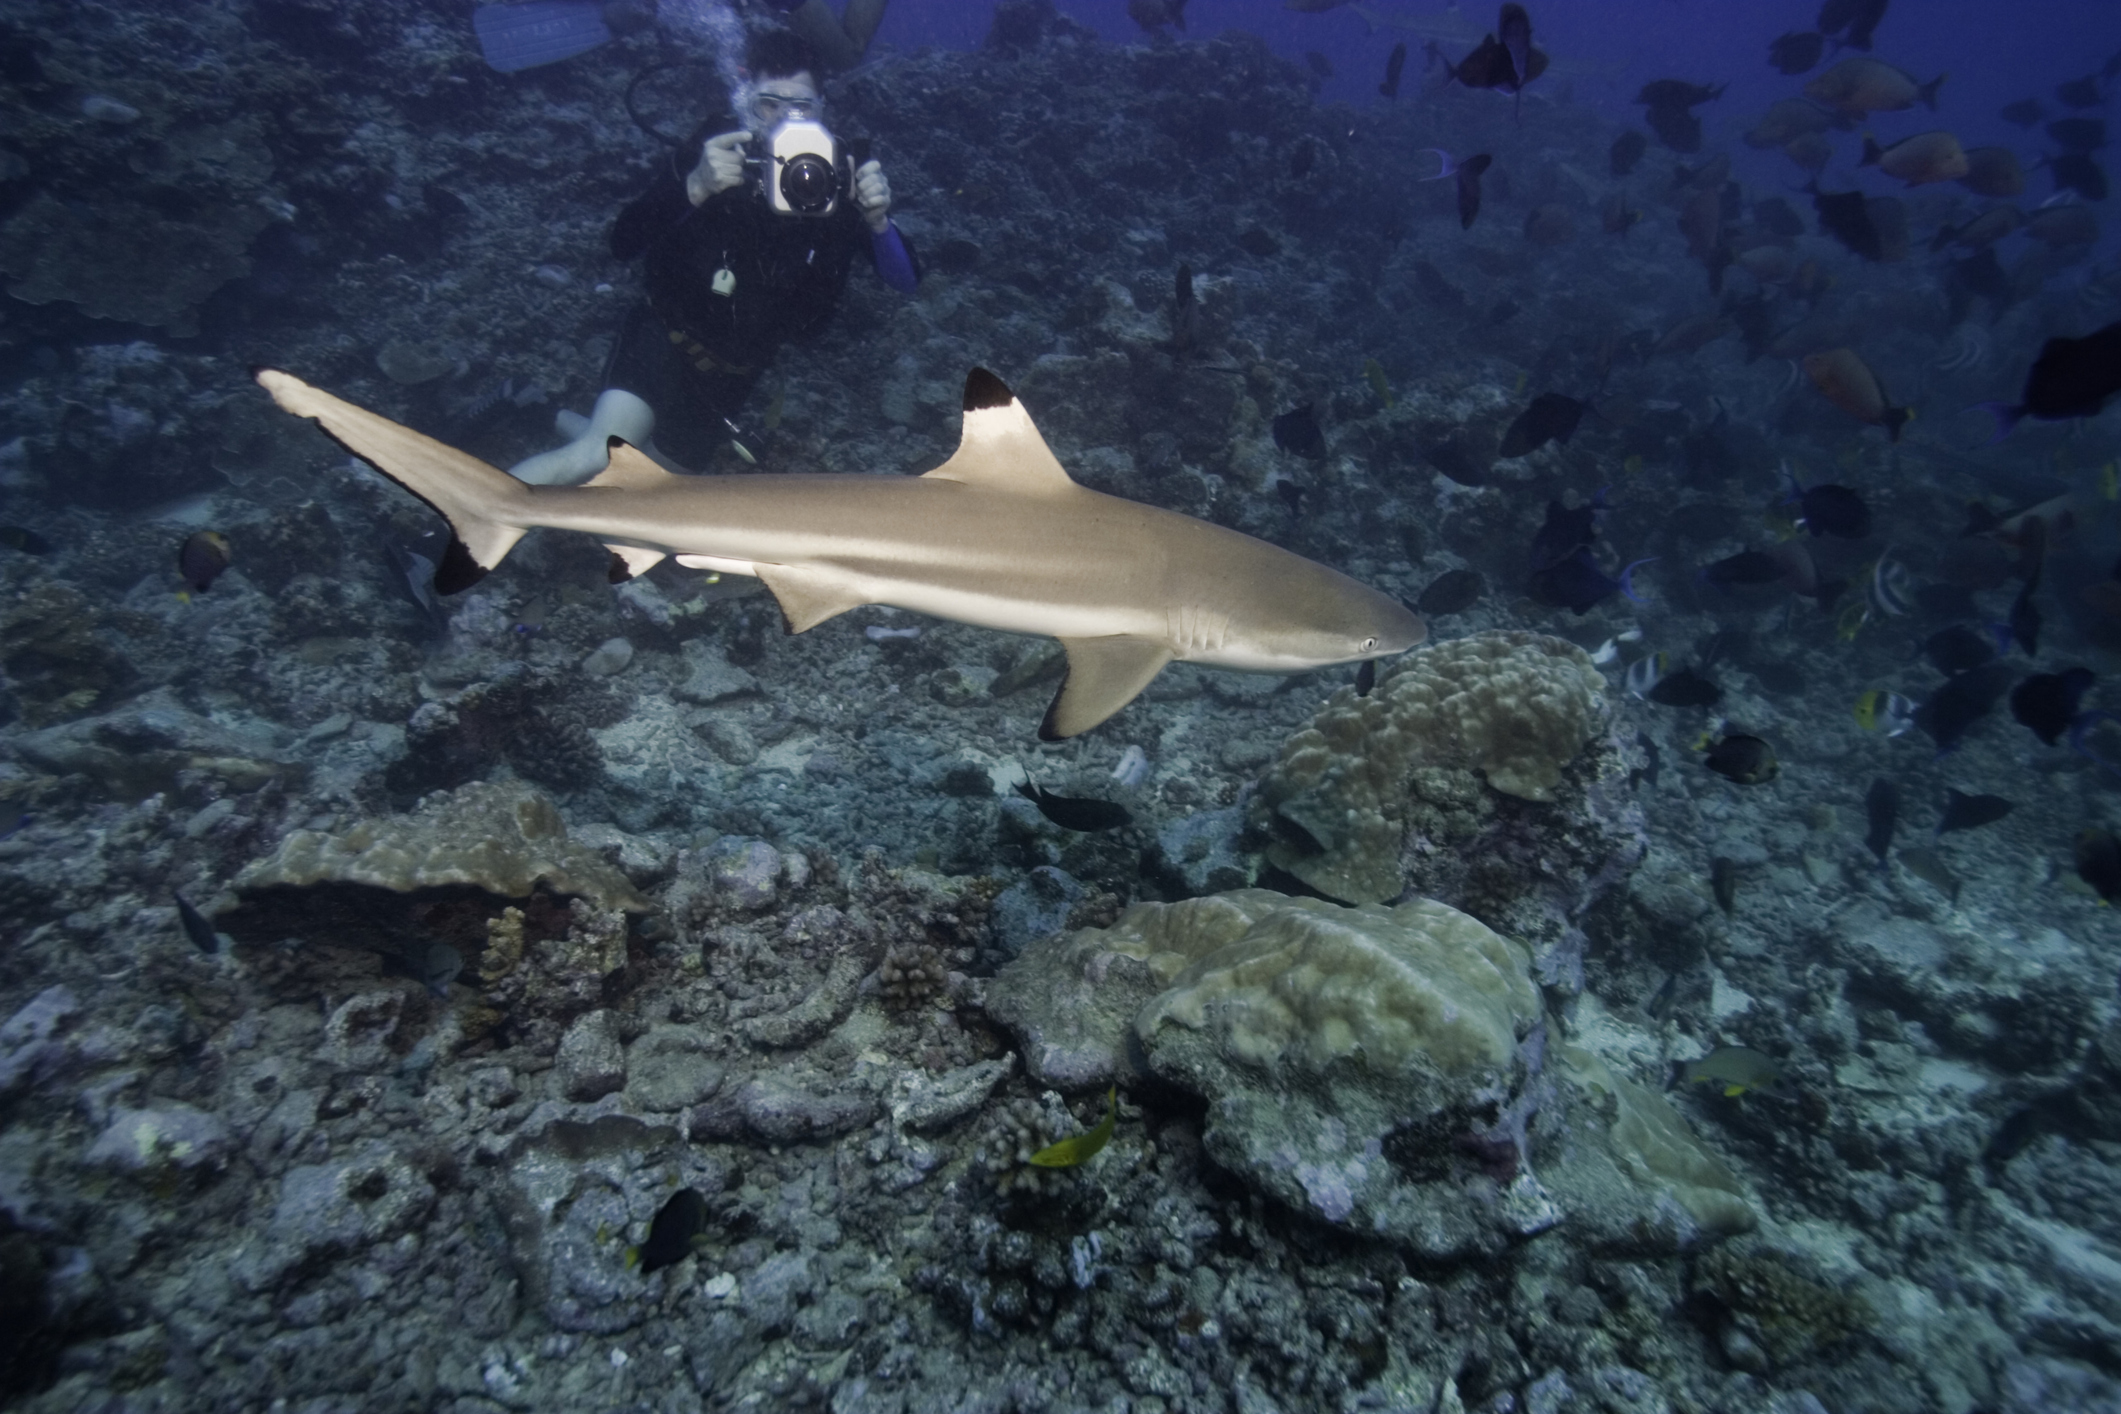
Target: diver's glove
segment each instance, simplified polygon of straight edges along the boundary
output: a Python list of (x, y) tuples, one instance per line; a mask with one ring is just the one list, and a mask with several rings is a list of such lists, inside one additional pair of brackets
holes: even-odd
[(562, 434), (573, 431), (573, 439), (560, 447), (523, 459), (508, 470), (518, 479), (534, 485), (578, 485), (607, 468), (609, 438), (616, 436), (638, 448), (646, 446), (656, 421), (652, 407), (638, 396), (621, 389), (606, 389), (600, 394), (589, 418), (583, 420), (571, 413), (563, 414)]
[(873, 233), (880, 235), (888, 228), (891, 192), (879, 162), (871, 160), (859, 167), (854, 174), (853, 191), (856, 204)]
[(753, 136), (745, 130), (716, 135), (705, 142), (700, 160), (686, 178), (687, 196), (696, 207), (715, 194), (740, 185), (745, 179), (745, 147)]

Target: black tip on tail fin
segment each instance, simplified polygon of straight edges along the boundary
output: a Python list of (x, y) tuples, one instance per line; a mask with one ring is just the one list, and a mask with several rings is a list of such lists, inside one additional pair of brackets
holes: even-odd
[(478, 563), (461, 540), (452, 533), (449, 545), (434, 575), (434, 589), (440, 595), (454, 595), (470, 588), (482, 580), (489, 571)]
[(975, 367), (967, 376), (963, 397), (963, 410), (968, 413), (977, 410), (1005, 407), (1015, 401), (1013, 391), (998, 376), (983, 368)]

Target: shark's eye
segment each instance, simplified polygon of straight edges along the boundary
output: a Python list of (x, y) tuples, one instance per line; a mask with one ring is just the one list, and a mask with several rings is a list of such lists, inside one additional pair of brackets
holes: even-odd
[(1364, 652), (1368, 652), (1373, 650), (1377, 647), (1378, 639), (1374, 636), (1365, 639), (1362, 646)]

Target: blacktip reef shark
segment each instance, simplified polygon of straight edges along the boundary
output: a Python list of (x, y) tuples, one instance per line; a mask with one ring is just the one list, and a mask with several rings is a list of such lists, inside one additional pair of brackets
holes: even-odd
[(459, 450), (270, 368), (255, 375), (283, 410), (316, 420), (332, 437), (443, 515), (455, 536), (435, 575), (439, 593), (457, 593), (480, 581), (532, 527), (591, 533), (614, 553), (613, 582), (641, 574), (668, 556), (683, 566), (758, 577), (775, 597), (793, 634), (865, 604), (882, 604), (981, 627), (1060, 639), (1069, 670), (1038, 731), (1047, 741), (1088, 731), (1127, 705), (1172, 661), (1282, 674), (1397, 655), (1425, 638), (1424, 622), (1399, 602), (1332, 569), (1234, 530), (1083, 487), (1068, 476), (1006, 383), (982, 368), (967, 376), (961, 444), (945, 463), (918, 478), (846, 474), (675, 476), (623, 441), (612, 439), (609, 468), (582, 486), (533, 486)]

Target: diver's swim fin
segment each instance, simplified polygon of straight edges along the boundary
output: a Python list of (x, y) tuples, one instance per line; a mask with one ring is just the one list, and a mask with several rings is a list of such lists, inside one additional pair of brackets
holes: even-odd
[(474, 11), (473, 23), (486, 63), (498, 72), (514, 72), (570, 58), (609, 41), (613, 36), (603, 17), (604, 5), (598, 0), (521, 0), (517, 3), (484, 4)]

